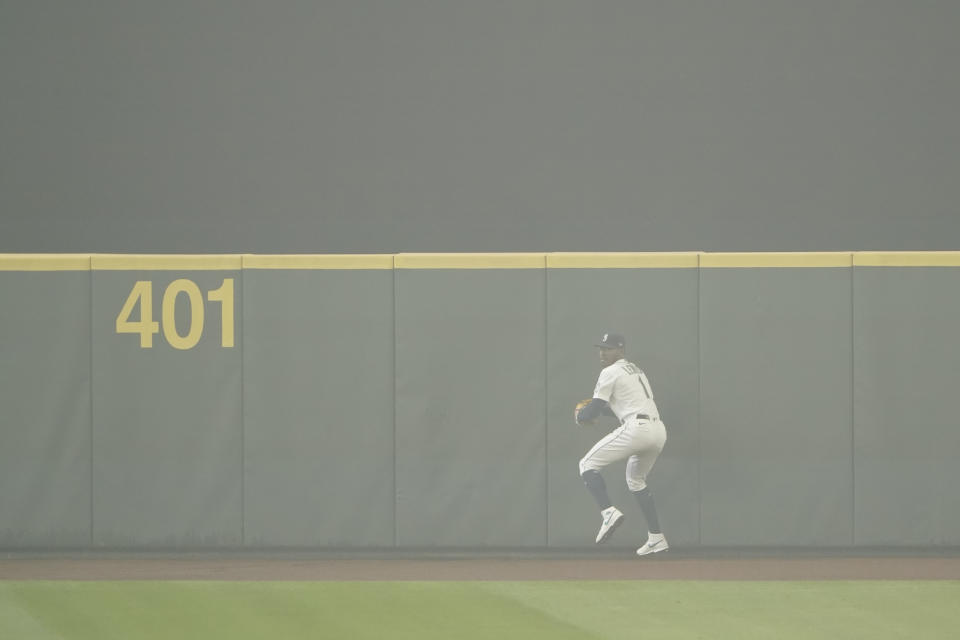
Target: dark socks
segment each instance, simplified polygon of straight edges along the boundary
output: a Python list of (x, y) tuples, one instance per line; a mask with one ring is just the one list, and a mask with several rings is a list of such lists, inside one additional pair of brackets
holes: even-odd
[(602, 511), (613, 505), (608, 496), (605, 483), (600, 473), (594, 470), (588, 470), (583, 472), (581, 476), (586, 487)]
[(655, 534), (661, 533), (660, 526), (653, 496), (648, 487), (646, 487), (640, 491), (632, 492), (636, 499), (647, 522), (649, 532)]

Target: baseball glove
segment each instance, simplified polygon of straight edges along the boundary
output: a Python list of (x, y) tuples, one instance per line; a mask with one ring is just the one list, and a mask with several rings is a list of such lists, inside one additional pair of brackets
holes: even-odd
[(592, 401), (592, 397), (581, 401), (577, 403), (574, 409), (574, 420), (577, 425), (587, 425), (592, 424), (593, 421), (581, 422), (578, 418), (579, 412)]

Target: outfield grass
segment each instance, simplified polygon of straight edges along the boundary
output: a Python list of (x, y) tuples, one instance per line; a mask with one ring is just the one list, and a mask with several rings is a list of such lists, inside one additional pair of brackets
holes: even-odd
[(0, 581), (0, 638), (7, 640), (132, 640), (162, 638), (240, 640), (250, 638), (290, 639), (311, 638), (352, 639), (502, 639), (679, 638), (783, 639), (836, 638), (954, 638), (960, 636), (960, 581), (832, 581), (828, 582), (624, 581), (402, 582), (238, 582), (184, 581), (144, 582)]

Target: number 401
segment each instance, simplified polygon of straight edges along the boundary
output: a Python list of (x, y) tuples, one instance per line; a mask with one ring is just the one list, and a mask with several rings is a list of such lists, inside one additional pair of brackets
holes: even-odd
[[(165, 289), (162, 301), (162, 328), (165, 339), (174, 348), (184, 350), (193, 348), (201, 339), (204, 323), (204, 302), (202, 294), (196, 283), (187, 279), (176, 279)], [(136, 281), (116, 319), (116, 332), (140, 334), (140, 348), (152, 348), (154, 335), (160, 331), (160, 323), (153, 320), (152, 281)], [(221, 303), (221, 347), (234, 347), (234, 282), (232, 278), (226, 278), (218, 289), (207, 291), (207, 300)], [(189, 329), (182, 337), (177, 331), (175, 320), (176, 303), (180, 293), (186, 294), (190, 305), (191, 317)], [(140, 319), (135, 321), (130, 318), (138, 300), (140, 304)]]

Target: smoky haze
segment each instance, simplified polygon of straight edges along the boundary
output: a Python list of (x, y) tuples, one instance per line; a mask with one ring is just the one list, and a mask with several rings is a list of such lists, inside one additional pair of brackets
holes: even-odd
[(281, 2), (49, 2), (0, 3), (0, 252), (118, 252), (386, 253), (420, 251), (703, 251), (920, 250), (956, 249), (960, 230), (960, 131), (956, 116), (960, 111), (960, 4), (951, 2), (841, 1), (529, 2), (370, 1)]

